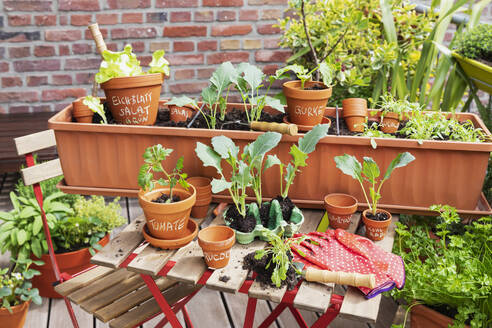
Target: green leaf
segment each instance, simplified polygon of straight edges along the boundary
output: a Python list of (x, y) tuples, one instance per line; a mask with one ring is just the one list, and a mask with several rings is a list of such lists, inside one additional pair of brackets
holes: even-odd
[(41, 258), (41, 257), (43, 253), (41, 244), (39, 240), (40, 239), (33, 239), (31, 243), (31, 249), (33, 253), (37, 258)]
[(215, 151), (216, 152), (220, 155), (222, 159), (227, 159), (231, 157), (233, 157), (237, 158), (239, 151), (239, 149), (231, 139), (225, 136), (221, 135), (212, 138), (211, 142)]
[(290, 149), (289, 155), (290, 154), (291, 154), (293, 158), (295, 167), (304, 167), (307, 165), (306, 161), (308, 157), (308, 154), (305, 153), (299, 149), (296, 145), (292, 145)]
[(231, 83), (234, 78), (237, 74), (235, 69), (231, 62), (223, 62), (212, 75), (209, 81), (215, 86), (217, 94), (221, 94)]
[(85, 105), (92, 111), (97, 114), (102, 118), (104, 124), (108, 124), (107, 119), (105, 113), (103, 104), (101, 103), (99, 98), (89, 95), (84, 98), (83, 103)]
[(254, 159), (259, 158), (260, 164), (265, 154), (270, 151), (277, 146), (281, 139), (282, 135), (276, 132), (266, 132), (258, 137), (255, 141), (249, 145), (248, 150), (250, 156)]
[(393, 170), (397, 168), (406, 166), (407, 165), (414, 160), (415, 160), (415, 158), (412, 154), (408, 152), (404, 152), (397, 155), (397, 157), (392, 161), (388, 167), (384, 176), (385, 181), (386, 180), (390, 177)]
[(262, 83), (265, 77), (264, 73), (257, 67), (248, 63), (245, 63), (242, 68), (244, 75), (243, 77), (245, 81), (249, 84), (250, 88), (254, 90), (258, 89)]
[(266, 96), (265, 99), (265, 105), (273, 108), (282, 113), (286, 112), (285, 111), (284, 106), (280, 100), (281, 99), (270, 97), (272, 96)]
[(361, 183), (363, 182), (362, 175), (362, 166), (360, 162), (352, 155), (345, 154), (341, 156), (336, 156), (334, 159), (336, 163), (336, 167), (340, 169), (343, 173), (350, 176), (355, 179)]
[(237, 180), (239, 184), (242, 188), (245, 188), (251, 184), (252, 177), (249, 168), (247, 164), (242, 161), (239, 161), (238, 164)]
[(312, 130), (305, 134), (305, 136), (299, 139), (299, 149), (306, 154), (308, 154), (315, 150), (316, 146), (320, 139), (326, 136), (328, 132), (329, 126), (328, 124), (320, 124), (315, 126)]
[(179, 97), (172, 97), (170, 101), (166, 102), (166, 105), (175, 105), (179, 107), (182, 107), (190, 105), (194, 107), (194, 108), (198, 108), (196, 101), (191, 98), (187, 96), (181, 96)]
[(32, 207), (24, 207), (19, 214), (19, 217), (22, 218), (29, 218), (36, 215), (39, 212)]
[(144, 74), (135, 54), (133, 54), (131, 45), (126, 45), (123, 51), (119, 52), (115, 52), (107, 50), (103, 51), (102, 55), (104, 60), (101, 63), (99, 71), (95, 77), (96, 82), (101, 84), (113, 78), (118, 77), (138, 76)]
[(380, 176), (380, 172), (379, 168), (377, 164), (372, 158), (368, 157), (363, 157), (363, 166), (362, 173), (368, 178), (371, 183), (375, 183), (377, 178)]
[(18, 212), (20, 210), (20, 206), (17, 197), (13, 191), (11, 191), (9, 195), (10, 195), (10, 198), (15, 211)]
[(200, 142), (197, 142), (197, 147), (196, 145), (195, 151), (198, 157), (202, 162), (204, 167), (205, 166), (211, 166), (215, 168), (218, 172), (222, 172), (221, 165), (221, 156), (215, 152), (212, 148)]
[(281, 162), (277, 156), (278, 155), (268, 155), (266, 160), (264, 168), (265, 170), (275, 165), (280, 165), (281, 163)]
[(15, 222), (11, 221), (10, 221), (3, 223), (0, 227), (0, 231), (8, 231), (12, 229), (15, 225)]
[(169, 69), (169, 63), (164, 57), (165, 51), (161, 49), (162, 50), (156, 50), (152, 55), (152, 60), (149, 64), (150, 69), (149, 69), (148, 73), (162, 73), (169, 77), (170, 72)]
[(232, 183), (227, 181), (223, 179), (216, 179), (214, 178), (211, 183), (212, 189), (212, 191), (215, 195), (215, 193), (219, 193), (227, 189), (230, 189), (232, 185)]
[(33, 235), (37, 235), (41, 230), (43, 226), (43, 224), (41, 216), (37, 215), (39, 216), (36, 216), (33, 223), (32, 230)]
[(27, 235), (25, 230), (18, 230), (16, 236), (17, 234), (17, 240), (19, 245), (23, 245), (25, 242), (27, 238)]
[(330, 65), (325, 61), (319, 65), (319, 69), (318, 69), (321, 75), (323, 83), (328, 87), (331, 86), (333, 80), (334, 72), (334, 67)]
[(202, 90), (201, 94), (203, 102), (204, 102), (210, 106), (214, 104), (217, 100), (218, 98), (218, 94), (216, 88), (212, 85)]
[(0, 220), (6, 221), (10, 221), (14, 220), (14, 216), (11, 213), (7, 212), (0, 212)]

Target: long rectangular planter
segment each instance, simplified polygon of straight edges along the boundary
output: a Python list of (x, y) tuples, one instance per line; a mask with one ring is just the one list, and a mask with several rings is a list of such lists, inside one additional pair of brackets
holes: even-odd
[[(353, 194), (361, 203), (365, 201), (358, 183), (337, 169), (333, 158), (344, 153), (354, 155), (361, 160), (363, 156), (371, 156), (384, 170), (398, 153), (410, 151), (417, 159), (406, 167), (396, 170), (383, 187), (381, 203), (403, 207), (427, 207), (433, 204), (449, 204), (463, 210), (474, 210), (478, 204), (490, 154), (492, 150), (492, 143), (475, 143), (444, 141), (424, 141), (420, 144), (417, 140), (376, 138), (377, 148), (373, 149), (370, 138), (355, 136), (337, 136), (329, 135), (322, 139), (308, 160), (308, 166), (297, 175), (289, 195), (300, 206), (318, 207), (326, 194), (337, 192)], [(169, 127), (84, 124), (72, 122), (71, 105), (49, 119), (49, 127), (55, 131), (59, 155), (67, 186), (84, 189), (101, 188), (108, 190), (137, 190), (137, 174), (143, 161), (142, 155), (146, 147), (159, 143), (175, 150), (164, 164), (169, 170), (180, 156), (184, 156), (184, 171), (191, 176), (213, 176), (215, 172), (213, 168), (204, 168), (194, 151), (197, 142), (209, 144), (212, 137), (222, 134), (229, 137), (242, 147), (255, 139), (263, 132), (174, 128)], [(279, 192), (280, 180), (278, 168), (274, 167), (266, 171), (263, 181), (263, 193), (265, 197), (275, 197)], [(273, 152), (285, 163), (290, 160), (289, 147), (301, 137), (284, 135), (280, 143)], [(457, 114), (458, 120), (471, 120), (473, 124), (490, 134), (478, 116), (466, 113)], [(325, 115), (335, 116), (335, 109), (327, 107)], [(229, 104), (238, 108), (241, 104)]]

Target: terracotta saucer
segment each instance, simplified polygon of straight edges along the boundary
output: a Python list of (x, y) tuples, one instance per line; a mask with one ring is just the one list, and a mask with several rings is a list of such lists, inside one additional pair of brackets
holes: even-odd
[(177, 249), (183, 247), (189, 243), (195, 238), (198, 233), (198, 226), (195, 221), (190, 219), (187, 226), (187, 235), (184, 237), (176, 239), (159, 239), (151, 236), (146, 224), (142, 231), (145, 239), (153, 246), (163, 249)]
[[(306, 132), (312, 130), (312, 128), (315, 126), (303, 125), (296, 124), (298, 128), (299, 131)], [(329, 124), (331, 127), (331, 119), (325, 116), (322, 119), (321, 125), (322, 124)], [(289, 121), (287, 116), (286, 115), (283, 119), (283, 122), (287, 124), (294, 124)]]

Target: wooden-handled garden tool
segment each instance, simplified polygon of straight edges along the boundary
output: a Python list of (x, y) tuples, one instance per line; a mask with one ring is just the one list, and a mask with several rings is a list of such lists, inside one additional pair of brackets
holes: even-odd
[(296, 268), (302, 275), (306, 281), (318, 282), (327, 283), (333, 283), (352, 286), (357, 287), (367, 287), (371, 289), (375, 288), (376, 284), (375, 275), (373, 274), (367, 274), (353, 273), (338, 271), (321, 270), (313, 268), (308, 268), (304, 271), (304, 263), (300, 262), (293, 262), (293, 264)]
[[(107, 47), (102, 35), (102, 34), (97, 23), (95, 23), (90, 25), (89, 24), (88, 28), (96, 44), (96, 48), (98, 53), (102, 56), (103, 51), (107, 50)], [(93, 97), (97, 97), (98, 85), (96, 81), (94, 79), (93, 84), (92, 95)]]
[(293, 124), (279, 123), (273, 122), (255, 121), (248, 123), (244, 123), (240, 121), (229, 121), (231, 122), (226, 122), (221, 125), (223, 126), (229, 124), (238, 124), (248, 126), (250, 129), (258, 131), (268, 131), (277, 132), (293, 136), (297, 135), (298, 131), (297, 125)]

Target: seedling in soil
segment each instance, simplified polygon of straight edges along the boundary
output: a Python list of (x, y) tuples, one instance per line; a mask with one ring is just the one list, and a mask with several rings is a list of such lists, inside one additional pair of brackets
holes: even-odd
[(94, 97), (89, 95), (84, 98), (83, 103), (85, 105), (95, 113), (99, 115), (102, 119), (102, 124), (108, 124), (108, 122), (105, 113), (103, 104), (100, 103), (100, 99), (98, 97)]
[[(397, 156), (389, 165), (382, 179), (379, 180), (379, 185), (377, 185), (380, 174), (380, 170), (376, 162), (370, 157), (363, 157), (363, 165), (354, 156), (346, 154), (335, 157), (336, 166), (345, 174), (350, 176), (360, 183), (366, 201), (373, 216), (376, 216), (378, 202), (381, 197), (380, 191), (385, 181), (389, 179), (392, 173), (395, 168), (404, 167), (416, 158), (408, 152), (404, 152), (397, 155)], [(369, 182), (369, 195), (371, 200), (370, 202), (363, 184), (364, 180)]]
[[(144, 163), (141, 167), (139, 172), (138, 181), (139, 186), (144, 190), (150, 191), (154, 189), (156, 182), (162, 186), (169, 186), (169, 197), (166, 201), (167, 204), (173, 201), (173, 193), (175, 186), (179, 183), (187, 191), (190, 185), (186, 182), (187, 174), (182, 172), (183, 166), (183, 157), (180, 157), (177, 161), (175, 167), (171, 173), (167, 172), (162, 165), (162, 163), (173, 151), (173, 149), (165, 148), (160, 144), (157, 144), (146, 149), (143, 155)], [(154, 173), (163, 173), (166, 178), (160, 178), (158, 179), (154, 178)]]
[(321, 78), (324, 85), (328, 88), (331, 86), (333, 78), (334, 73), (334, 69), (327, 61), (323, 61), (313, 69), (310, 71), (302, 65), (296, 64), (289, 65), (280, 69), (276, 71), (276, 76), (280, 76), (284, 74), (289, 71), (291, 71), (295, 73), (297, 77), (301, 82), (301, 90), (304, 90), (306, 81), (312, 80), (312, 76), (317, 70), (321, 74)]

